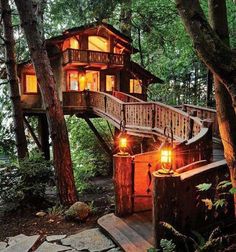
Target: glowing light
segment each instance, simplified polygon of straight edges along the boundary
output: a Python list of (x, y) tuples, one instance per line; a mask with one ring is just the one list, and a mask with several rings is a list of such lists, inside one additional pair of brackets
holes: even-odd
[(122, 136), (119, 140), (119, 147), (122, 148), (127, 148), (127, 138), (123, 137)]
[(172, 162), (172, 151), (169, 149), (164, 149), (162, 150), (161, 151), (161, 163), (168, 164)]

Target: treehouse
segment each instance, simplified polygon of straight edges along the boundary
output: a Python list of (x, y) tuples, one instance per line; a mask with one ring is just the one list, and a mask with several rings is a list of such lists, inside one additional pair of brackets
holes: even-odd
[[(146, 101), (147, 90), (148, 84), (164, 82), (131, 60), (131, 54), (138, 52), (131, 44), (131, 40), (108, 24), (99, 24), (80, 27), (67, 30), (61, 35), (47, 40), (46, 46), (56, 81), (57, 89), (64, 113), (84, 118), (99, 140), (103, 149), (110, 155), (114, 155), (89, 119), (91, 117), (101, 117), (109, 121), (120, 133), (120, 152), (113, 156), (113, 172), (115, 195), (115, 214), (106, 215), (98, 220), (98, 224), (109, 233), (126, 252), (142, 252), (153, 246), (157, 247), (160, 240), (163, 236), (163, 231), (160, 226), (160, 221), (169, 222), (181, 231), (198, 230), (206, 225), (233, 216), (232, 208), (228, 209), (227, 217), (223, 211), (216, 220), (213, 212), (207, 214), (196, 187), (198, 184), (207, 182), (216, 187), (218, 182), (226, 179), (227, 167), (226, 163), (223, 159), (222, 148), (214, 149), (213, 139), (220, 140), (215, 110), (186, 104), (179, 108), (173, 107), (162, 103)], [(49, 135), (46, 117), (35, 74), (32, 64), (29, 62), (18, 65), (18, 71), (20, 82), (21, 99), (25, 116), (36, 115), (39, 119), (39, 139), (34, 133), (25, 117), (25, 123), (38, 146), (49, 159)], [(130, 139), (130, 135), (152, 140), (156, 143), (154, 150), (134, 154), (129, 151), (134, 145)], [(210, 190), (204, 197), (215, 197), (216, 191)]]
[[(82, 92), (86, 90), (97, 92), (102, 92), (111, 93), (115, 91), (125, 92), (141, 99), (146, 100), (146, 94), (148, 85), (152, 83), (162, 83), (163, 81), (149, 72), (139, 65), (131, 60), (131, 54), (139, 52), (131, 44), (131, 39), (127, 37), (110, 25), (104, 23), (99, 25), (91, 25), (74, 28), (64, 31), (62, 35), (48, 39), (46, 42), (46, 46), (57, 85), (58, 94), (63, 106), (74, 106), (79, 98)], [(31, 112), (35, 109), (42, 108), (42, 104), (37, 83), (37, 79), (32, 65), (29, 61), (28, 63), (19, 64), (18, 71), (21, 84), (20, 90), (22, 103), (24, 108)]]

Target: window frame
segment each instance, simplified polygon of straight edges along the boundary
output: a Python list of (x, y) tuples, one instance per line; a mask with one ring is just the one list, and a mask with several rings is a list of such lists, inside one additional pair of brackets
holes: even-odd
[[(141, 84), (139, 83), (142, 83), (142, 80), (138, 79), (131, 78), (130, 80), (129, 78), (129, 93), (132, 94), (132, 93), (135, 94), (142, 94), (143, 93), (143, 89)], [(138, 81), (140, 86), (141, 92), (137, 93), (138, 92), (134, 92), (134, 82), (137, 81)], [(132, 80), (132, 84), (131, 86), (131, 82)], [(132, 90), (131, 88), (132, 85)]]

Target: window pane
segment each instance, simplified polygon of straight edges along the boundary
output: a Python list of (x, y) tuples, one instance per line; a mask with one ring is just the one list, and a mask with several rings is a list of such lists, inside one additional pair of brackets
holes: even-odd
[(77, 91), (78, 89), (78, 73), (76, 72), (69, 72), (69, 90), (73, 90)]
[(142, 93), (142, 89), (141, 85), (140, 80), (132, 79), (130, 79), (130, 93), (137, 93), (141, 94)]
[(99, 72), (95, 71), (86, 71), (86, 81), (87, 81), (86, 85), (86, 89), (89, 89), (91, 91), (98, 91), (99, 89), (99, 83), (100, 79), (99, 76)]
[(26, 93), (37, 93), (38, 89), (37, 88), (37, 80), (36, 75), (26, 75)]
[(89, 36), (88, 41), (88, 49), (90, 50), (97, 51), (108, 52), (108, 44), (107, 39), (104, 38), (99, 36)]
[(70, 48), (75, 49), (79, 49), (79, 44), (77, 39), (75, 38), (70, 38)]
[(109, 91), (107, 92), (112, 91), (114, 90), (115, 82), (115, 76), (113, 75), (106, 75), (106, 91)]

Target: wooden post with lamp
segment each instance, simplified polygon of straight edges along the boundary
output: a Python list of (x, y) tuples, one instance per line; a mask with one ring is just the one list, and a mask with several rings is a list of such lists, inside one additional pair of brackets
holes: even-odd
[(133, 159), (131, 155), (127, 152), (128, 146), (128, 140), (127, 136), (126, 136), (123, 131), (118, 138), (119, 144), (119, 152), (113, 156), (113, 178), (115, 194), (115, 214), (118, 216), (123, 216), (131, 214), (133, 211), (133, 170), (132, 161)]

